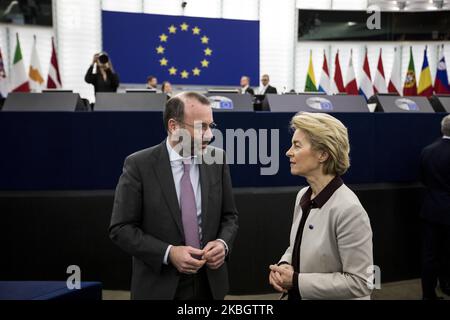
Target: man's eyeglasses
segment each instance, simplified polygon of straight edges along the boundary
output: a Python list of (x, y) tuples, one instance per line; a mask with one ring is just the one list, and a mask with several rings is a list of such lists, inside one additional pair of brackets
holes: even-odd
[[(201, 128), (203, 132), (205, 132), (209, 129), (211, 129), (212, 130), (217, 128), (217, 124), (213, 122), (209, 124), (205, 123), (203, 123), (201, 124)], [(197, 129), (200, 127), (198, 124), (196, 125), (189, 124), (182, 121), (177, 121), (180, 123), (184, 125), (188, 126), (192, 128)]]

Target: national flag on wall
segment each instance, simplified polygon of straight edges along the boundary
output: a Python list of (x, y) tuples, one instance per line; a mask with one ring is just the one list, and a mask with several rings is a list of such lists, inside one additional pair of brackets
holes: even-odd
[(419, 83), (417, 91), (418, 95), (425, 96), (429, 97), (429, 96), (433, 95), (433, 90), (432, 79), (427, 56), (427, 46), (426, 46), (424, 51), (424, 55), (422, 67), (420, 75)]
[(388, 86), (388, 92), (391, 93), (395, 93), (399, 95), (401, 95), (402, 94), (401, 77), (400, 55), (396, 47), (394, 50), (394, 60), (392, 68), (391, 77)]
[(52, 51), (47, 81), (47, 88), (53, 89), (57, 89), (62, 87), (62, 84), (60, 75), (59, 68), (56, 51), (55, 49), (53, 36), (52, 39)]
[(25, 69), (21, 50), (18, 33), (16, 33), (16, 45), (13, 63), (11, 74), (11, 91), (16, 92), (29, 92), (30, 90), (28, 78)]
[(414, 62), (413, 58), (412, 47), (410, 47), (410, 58), (404, 84), (403, 93), (404, 96), (416, 96), (417, 94), (417, 88), (415, 72)]
[(331, 87), (330, 83), (330, 79), (328, 65), (326, 57), (325, 50), (324, 51), (324, 57), (321, 76), (319, 83), (319, 87), (318, 90), (327, 94), (330, 95), (333, 93)]
[(352, 61), (352, 49), (351, 51), (347, 73), (345, 89), (345, 92), (350, 95), (358, 95), (358, 89)]
[(343, 78), (340, 65), (339, 58), (339, 50), (338, 50), (335, 57), (335, 70), (333, 80), (333, 93), (343, 93), (345, 92), (345, 88), (343, 82)]
[(369, 65), (368, 58), (367, 48), (366, 47), (362, 71), (360, 84), (359, 93), (365, 97), (366, 101), (371, 97), (372, 97), (374, 93), (373, 86), (371, 78), (370, 69)]
[(314, 72), (313, 68), (312, 55), (312, 50), (310, 50), (309, 64), (306, 79), (304, 92), (317, 92), (317, 90)]
[(38, 57), (37, 49), (36, 44), (36, 36), (34, 36), (34, 40), (31, 57), (29, 69), (29, 82), (30, 88), (32, 92), (41, 92), (44, 83), (44, 79), (42, 75), (39, 58)]
[(380, 47), (379, 57), (377, 67), (377, 69), (375, 73), (373, 86), (374, 90), (374, 93), (387, 93), (387, 89), (382, 59), (382, 50)]
[(6, 97), (8, 93), (8, 86), (6, 74), (4, 66), (4, 63), (2, 53), (0, 48), (0, 93), (2, 97)]
[(450, 85), (448, 81), (448, 77), (445, 59), (444, 52), (444, 46), (442, 45), (441, 47), (440, 58), (438, 63), (436, 75), (435, 80), (434, 90), (436, 94), (450, 94)]
[(222, 19), (218, 18), (206, 18), (149, 14), (102, 11), (102, 28), (103, 50), (108, 53), (116, 71), (119, 75), (122, 83), (145, 83), (148, 75), (155, 75), (161, 82), (165, 80), (178, 84), (201, 85), (231, 85), (238, 86), (241, 76), (246, 75), (256, 82), (259, 77), (259, 21)]

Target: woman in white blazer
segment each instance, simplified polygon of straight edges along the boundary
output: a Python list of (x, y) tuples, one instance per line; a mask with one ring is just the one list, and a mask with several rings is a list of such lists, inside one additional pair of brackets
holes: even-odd
[(271, 285), (278, 291), (288, 295), (288, 300), (311, 299), (370, 299), (373, 282), (372, 232), (368, 215), (355, 194), (344, 184), (340, 177), (350, 166), (349, 155), (350, 150), (347, 129), (339, 120), (327, 114), (302, 112), (294, 116), (291, 121), (291, 126), (294, 131), (292, 145), (286, 154), (290, 160), (291, 174), (305, 177), (309, 185), (299, 191), (296, 199), (289, 246), (277, 265), (271, 265), (269, 279)]

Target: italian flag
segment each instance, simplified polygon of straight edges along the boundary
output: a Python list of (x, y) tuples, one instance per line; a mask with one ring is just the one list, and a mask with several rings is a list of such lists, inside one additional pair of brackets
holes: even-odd
[(16, 33), (16, 37), (17, 41), (14, 57), (11, 75), (11, 92), (30, 92), (30, 88), (27, 74), (26, 73), (23, 61), (20, 45), (18, 33)]

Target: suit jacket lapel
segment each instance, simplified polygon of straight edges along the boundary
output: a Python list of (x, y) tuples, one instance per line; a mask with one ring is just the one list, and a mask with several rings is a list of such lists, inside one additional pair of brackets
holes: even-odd
[(177, 225), (182, 236), (184, 237), (184, 234), (182, 225), (181, 212), (178, 201), (171, 168), (165, 140), (159, 145), (160, 153), (159, 157), (155, 166), (156, 172), (164, 197), (172, 215)]

